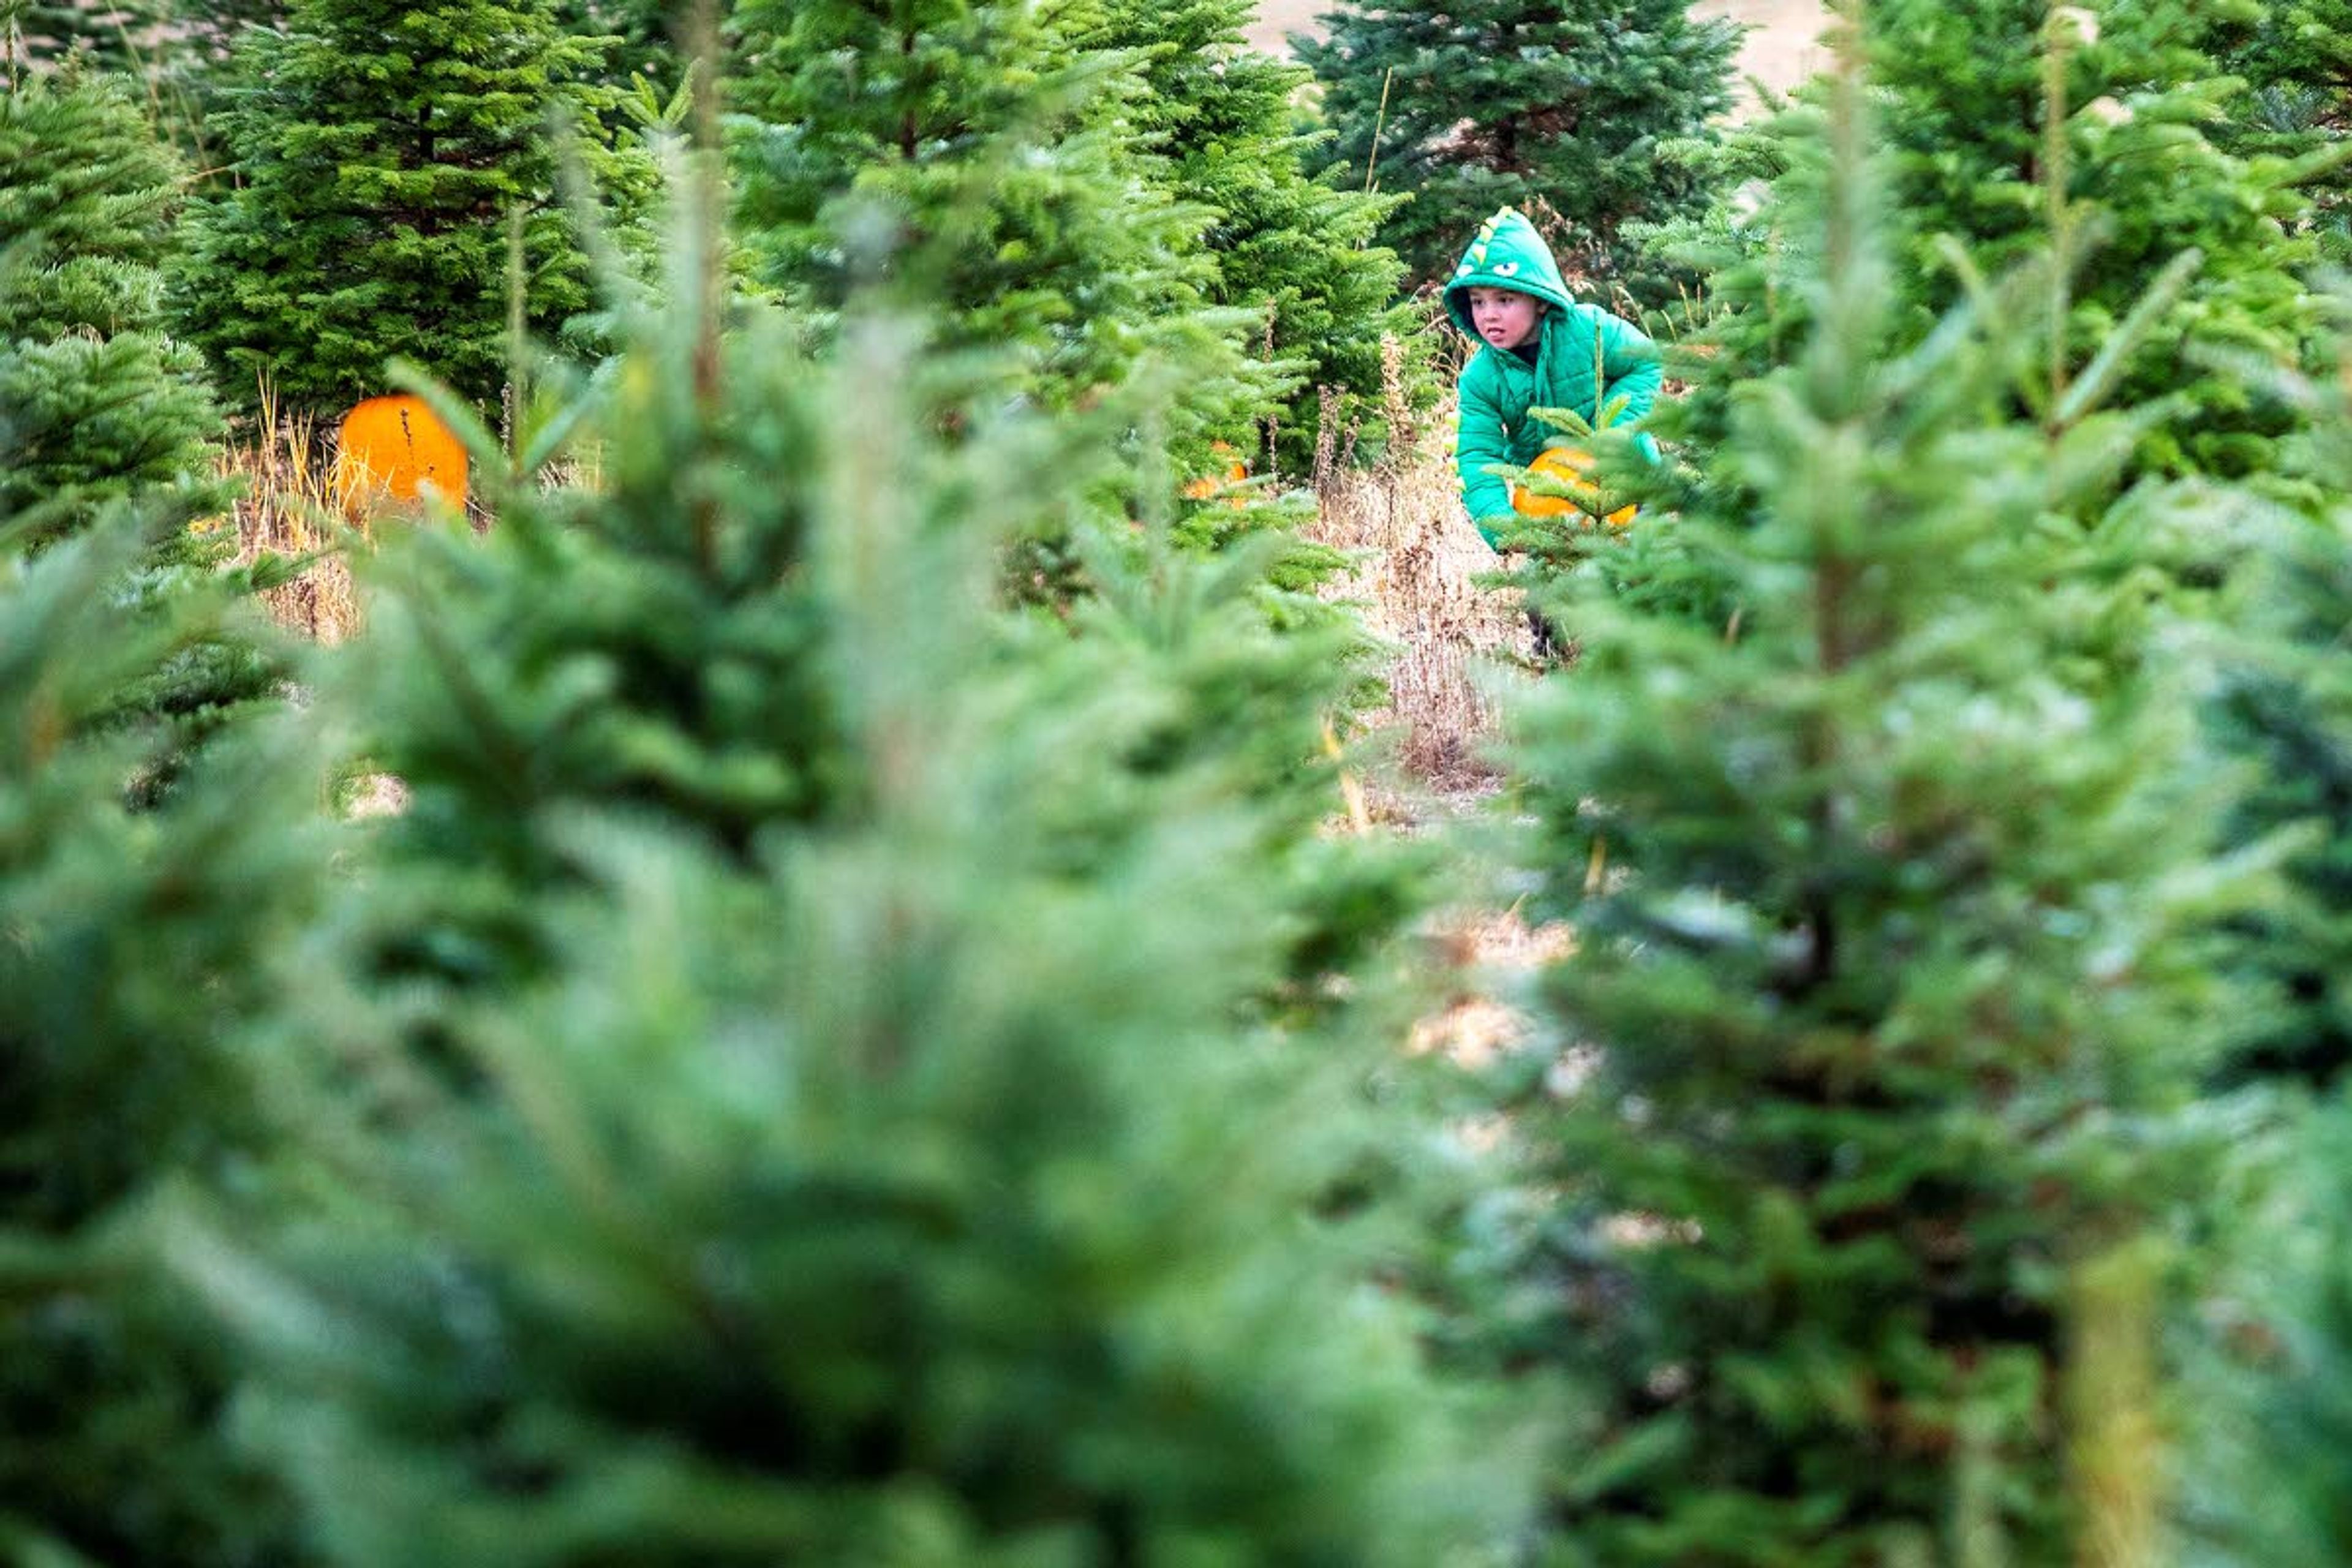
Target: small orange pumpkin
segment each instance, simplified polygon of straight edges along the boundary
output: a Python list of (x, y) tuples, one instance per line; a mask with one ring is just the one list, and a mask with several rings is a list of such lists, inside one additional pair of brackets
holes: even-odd
[[(1235, 455), (1235, 448), (1229, 443), (1220, 440), (1212, 442), (1212, 453), (1226, 459), (1223, 478), (1213, 475), (1202, 475), (1187, 481), (1180, 491), (1185, 499), (1197, 500), (1213, 500), (1231, 487), (1245, 481), (1249, 477), (1248, 465)], [(1237, 510), (1247, 504), (1243, 497), (1228, 498), (1228, 505)]]
[[(1544, 450), (1527, 468), (1530, 475), (1543, 475), (1585, 495), (1599, 496), (1601, 490), (1587, 476), (1595, 462), (1591, 454), (1574, 447), (1554, 447)], [(1569, 498), (1534, 492), (1514, 486), (1511, 492), (1513, 509), (1522, 515), (1539, 518), (1569, 515), (1591, 516), (1590, 510)], [(1614, 528), (1628, 525), (1639, 509), (1630, 503), (1607, 514), (1603, 521)]]
[(446, 502), (463, 508), (467, 492), (470, 464), (461, 441), (419, 396), (404, 394), (368, 398), (355, 406), (341, 424), (333, 476), (335, 492), (348, 509), (364, 496), (379, 493), (399, 501), (415, 501), (427, 486)]

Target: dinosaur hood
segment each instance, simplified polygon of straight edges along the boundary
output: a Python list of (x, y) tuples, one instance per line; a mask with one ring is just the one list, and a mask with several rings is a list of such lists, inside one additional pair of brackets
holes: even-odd
[(1516, 209), (1506, 205), (1483, 224), (1465, 250), (1444, 293), (1449, 318), (1464, 334), (1478, 342), (1469, 311), (1467, 290), (1474, 286), (1510, 289), (1546, 301), (1556, 311), (1574, 306), (1551, 252), (1531, 222)]

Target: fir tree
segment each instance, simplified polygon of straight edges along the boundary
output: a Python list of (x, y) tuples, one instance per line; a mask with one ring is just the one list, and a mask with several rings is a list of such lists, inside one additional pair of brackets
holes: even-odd
[[(493, 539), (427, 531), (373, 565), (385, 578), (363, 658), (336, 657), (320, 677), (371, 721), (355, 744), (406, 784), (408, 807), (384, 828), (388, 860), (427, 867), (429, 876), (387, 883), (367, 920), (384, 966), (469, 985), (532, 972), (540, 959), (533, 900), (576, 879), (572, 854), (532, 826), (551, 803), (628, 807), (750, 864), (769, 833), (857, 812), (820, 637), (838, 607), (818, 597), (808, 553), (823, 517), (845, 503), (819, 485), (833, 445), (878, 446), (814, 417), (798, 324), (768, 312), (740, 331), (719, 332), (722, 239), (686, 228), (668, 241), (669, 275), (654, 314), (630, 311), (631, 370), (587, 384), (549, 422), (550, 439), (593, 436), (605, 481), (598, 492), (517, 481), (481, 431), (478, 485), (501, 519)], [(1226, 548), (1223, 565), (1174, 595), (1163, 548), (1137, 542), (1114, 499), (1135, 468), (1129, 439), (1184, 376), (1182, 365), (1163, 367), (1087, 412), (1024, 432), (936, 480), (928, 496), (938, 528), (970, 526), (998, 541), (1066, 540), (1092, 591), (1089, 604), (1010, 623), (1047, 646), (1080, 632), (1107, 665), (1147, 668), (1188, 694), (1181, 718), (1139, 714), (1134, 735), (1096, 743), (1142, 779), (1181, 767), (1264, 804), (1265, 875), (1286, 887), (1294, 918), (1285, 945), (1287, 1000), (1311, 1002), (1324, 973), (1391, 933), (1412, 910), (1420, 854), (1327, 845), (1318, 828), (1339, 799), (1324, 732), (1360, 698), (1370, 646), (1354, 621), (1275, 581), (1294, 546), (1277, 531)], [(894, 340), (906, 416), (926, 428), (984, 432), (1004, 416), (999, 399), (962, 386), (962, 366)], [(1118, 834), (1110, 820), (1072, 827), (1072, 849)], [(526, 437), (516, 460), (527, 478), (553, 448)], [(860, 470), (883, 494), (926, 478)]]
[[(2154, 294), (2179, 289), (2178, 304), (2153, 320), (2113, 379), (2111, 402), (2160, 409), (2125, 477), (2269, 477), (2278, 468), (2278, 443), (2295, 430), (2294, 413), (2235, 368), (2249, 358), (2288, 368), (2306, 362), (2317, 335), (2319, 311), (2300, 274), (2316, 256), (2304, 219), (2313, 166), (2270, 156), (2242, 161), (2216, 145), (2204, 128), (2221, 123), (2232, 89), (2206, 51), (2210, 21), (2188, 5), (2052, 6), (2043, 0), (1969, 0), (1961, 5), (1888, 0), (1864, 9), (1862, 46), (1884, 102), (1913, 342), (1955, 300), (2021, 265), (2055, 269), (2063, 284), (2016, 326), (2018, 409), (2050, 424), (2116, 329)], [(1719, 279), (1707, 332), (1708, 384), (1655, 423), (1660, 437), (1706, 447), (1723, 438), (1731, 389), (1776, 363), (1802, 319), (1773, 304), (1775, 252), (1769, 243)], [(1753, 237), (1806, 234), (1819, 164), (1804, 146), (1820, 133), (1817, 110), (1783, 116), (1772, 132), (1790, 142), (1784, 174), (1744, 227)], [(2095, 497), (2087, 523), (2107, 502)]]
[(5, 426), (10, 461), (0, 472), (0, 509), (16, 514), (45, 501), (54, 528), (73, 526), (108, 500), (177, 487), (189, 509), (209, 496), (200, 480), (216, 421), (197, 360), (161, 334), (161, 269), (178, 203), (178, 170), (121, 83), (74, 74), (59, 79), (25, 79), (0, 93), (0, 244), (10, 267), (0, 298), (0, 423)]
[[(144, 558), (112, 591), (126, 604), (169, 619), (174, 596), (219, 590), (227, 538), (201, 530), (227, 509), (227, 489), (209, 473), (218, 421), (196, 354), (160, 333), (161, 268), (177, 205), (177, 171), (120, 80), (84, 78), (71, 68), (54, 78), (21, 81), (0, 97), (0, 511), (16, 516), (20, 547), (99, 525), (129, 500), (155, 526)], [(192, 646), (116, 694), (125, 721), (170, 718), (183, 750), (173, 762), (149, 771), (144, 786), (151, 796), (174, 783), (190, 750), (247, 706), (269, 697), (283, 674), (259, 638), (242, 635)], [(260, 563), (237, 577), (249, 584), (270, 567)]]
[[(1384, 1036), (1267, 1028), (1258, 1000), (1282, 983), (1297, 908), (1263, 793), (1216, 692), (1245, 692), (1262, 731), (1297, 738), (1320, 718), (1304, 660), (1271, 688), (1228, 605), (1257, 571), (1169, 556), (1079, 609), (1079, 635), (993, 605), (994, 552), (1042, 509), (1084, 510), (1096, 431), (974, 404), (942, 441), (912, 321), (853, 320), (830, 364), (795, 356), (787, 328), (754, 311), (723, 339), (708, 237), (675, 246), (684, 286), (594, 392), (610, 491), (503, 503), (492, 536), (416, 535), (347, 665), (360, 720), (412, 792), (365, 861), (278, 1060), (309, 1155), (267, 1240), (180, 1229), (173, 1250), (257, 1357), (247, 1431), (299, 1484), (333, 1563), (1118, 1562), (1434, 1564), (1493, 1532), (1509, 1456), (1465, 1464), (1451, 1394), (1423, 1373), (1398, 1302), (1362, 1288), (1374, 1229), (1313, 1217), (1339, 1179), (1398, 1135), (1359, 1087)], [(533, 965), (480, 966), (470, 988), (394, 986), (337, 928), (379, 924), (387, 901), (419, 948), (479, 955), (466, 912), (528, 904)], [(343, 711), (352, 689), (328, 678), (320, 703)]]
[(1564, 258), (1585, 258), (1599, 280), (1633, 283), (1652, 303), (1672, 297), (1671, 286), (1622, 242), (1628, 221), (1659, 221), (1704, 205), (1709, 194), (1691, 177), (1691, 165), (1661, 163), (1662, 144), (1708, 134), (1708, 121), (1727, 108), (1740, 27), (1727, 20), (1693, 18), (1688, 0), (1487, 0), (1436, 7), (1418, 0), (1346, 0), (1326, 15), (1328, 37), (1293, 42), (1323, 87), (1323, 112), (1336, 131), (1334, 179), (1412, 196), (1381, 230), (1419, 280), (1442, 278), (1481, 220), (1504, 205), (1554, 217), (1552, 239)]
[(289, 1509), (264, 1469), (236, 1454), (216, 1425), (235, 1372), (221, 1342), (153, 1264), (146, 1214), (160, 1189), (193, 1181), (244, 1188), (270, 1138), (241, 1037), (272, 1003), (265, 961), (305, 908), (319, 872), (301, 767), (215, 746), (202, 774), (159, 805), (132, 809), (148, 776), (175, 765), (180, 731), (125, 708), (123, 691), (184, 684), (184, 664), (247, 634), (223, 623), (224, 593), (193, 588), (134, 602), (122, 589), (152, 548), (147, 532), (119, 513), (26, 558), (26, 534), (46, 532), (37, 510), (0, 520), (0, 1552), (14, 1563), (109, 1563), (127, 1568), (199, 1568), (293, 1561)]
[[(2222, 37), (2219, 63), (2248, 85), (2247, 96), (2231, 102), (2231, 119), (2218, 139), (2241, 157), (2271, 154), (2300, 162), (2317, 148), (2339, 146), (2352, 132), (2352, 6), (2340, 0), (2289, 0), (2288, 4), (2260, 6), (2256, 22)], [(2352, 178), (2340, 163), (2310, 186), (2326, 257), (2337, 266), (2352, 260)]]
[[(1205, 239), (1219, 270), (1210, 297), (1263, 324), (1258, 348), (1266, 358), (1301, 366), (1307, 405), (1294, 393), (1262, 458), (1293, 472), (1303, 471), (1311, 455), (1320, 417), (1349, 425), (1381, 417), (1384, 376), (1412, 371), (1382, 354), (1381, 339), (1412, 342), (1417, 314), (1395, 298), (1402, 268), (1393, 253), (1370, 242), (1398, 200), (1331, 186), (1308, 177), (1308, 163), (1328, 133), (1301, 133), (1291, 103), (1310, 72), (1244, 47), (1243, 29), (1254, 14), (1252, 0), (1113, 0), (1104, 38), (1110, 46), (1148, 50), (1136, 116), (1169, 165), (1168, 181), (1178, 199), (1213, 213)], [(1313, 399), (1325, 387), (1339, 395), (1328, 411)]]
[(506, 364), (509, 214), (524, 210), (528, 319), (534, 330), (552, 332), (587, 303), (586, 266), (555, 193), (550, 117), (565, 109), (587, 118), (607, 105), (611, 89), (595, 86), (596, 49), (556, 26), (548, 0), (452, 0), (419, 7), (359, 0), (294, 0), (283, 31), (255, 31), (240, 47), (238, 102), (215, 118), (234, 156), (236, 182), (193, 216), (190, 255), (174, 289), (180, 319), (212, 358), (225, 393), (255, 407), (266, 384), (286, 411), (335, 417), (358, 399), (388, 390), (386, 362), (397, 356), (415, 361), (480, 405), (497, 397)]
[(682, 81), (683, 63), (672, 14), (683, 9), (662, 0), (559, 0), (556, 16), (569, 33), (614, 38), (618, 44), (605, 68), (611, 81), (621, 85), (640, 75), (659, 88), (674, 90)]
[[(2091, 667), (2074, 655), (2075, 619), (2098, 608), (2063, 516), (2076, 488), (2099, 489), (2132, 444), (2128, 422), (2080, 424), (2054, 448), (2037, 426), (1998, 418), (2005, 310), (1958, 317), (1912, 347), (1892, 252), (1865, 184), (1853, 87), (1832, 116), (1834, 146), (1816, 272), (1791, 279), (1811, 328), (1796, 363), (1746, 389), (1721, 453), (1758, 500), (1744, 522), (1675, 521), (1737, 593), (1729, 627), (1599, 595), (1576, 606), (1584, 657), (1520, 719), (1519, 770), (1541, 827), (1546, 902), (1574, 919), (1580, 946), (1545, 983), (1550, 1037), (1507, 1084), (1528, 1185), (1522, 1223), (1496, 1231), (1508, 1280), (1502, 1352), (1538, 1363), (1569, 1357), (1601, 1394), (1594, 1426), (1554, 1475), (1555, 1562), (1601, 1564), (2068, 1561), (2097, 1512), (2095, 1453), (2147, 1406), (2102, 1410), (2068, 1329), (2089, 1325), (2149, 1354), (2153, 1298), (2105, 1283), (2190, 1207), (2202, 1170), (2181, 1115), (2226, 1016), (2200, 922), (2254, 891), (2240, 868), (2212, 867), (2195, 825), (2219, 816), (2180, 677), (2153, 653)], [(2069, 1306), (2070, 1280), (2134, 1305), (2119, 1315)]]
[(1263, 322), (1208, 308), (1216, 266), (1198, 237), (1209, 214), (1171, 199), (1161, 163), (1142, 145), (1134, 59), (1088, 43), (1103, 26), (1098, 5), (1041, 8), (1012, 0), (922, 0), (888, 9), (847, 0), (743, 0), (732, 15), (740, 73), (729, 96), (737, 108), (742, 227), (757, 269), (796, 306), (825, 315), (837, 311), (859, 279), (883, 273), (904, 281), (909, 300), (943, 304), (940, 353), (985, 349), (999, 355), (1005, 389), (1059, 407), (1099, 396), (1148, 355), (1185, 357), (1198, 374), (1172, 414), (1180, 443), (1204, 430), (1228, 432), (1266, 403), (1276, 381), (1244, 357), (1241, 342)]

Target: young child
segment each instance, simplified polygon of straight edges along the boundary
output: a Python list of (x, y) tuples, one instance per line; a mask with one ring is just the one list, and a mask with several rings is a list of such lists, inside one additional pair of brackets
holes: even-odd
[[(1633, 423), (1650, 409), (1662, 384), (1663, 370), (1655, 345), (1637, 327), (1605, 310), (1573, 301), (1549, 247), (1528, 218), (1506, 205), (1485, 223), (1470, 244), (1444, 292), (1449, 318), (1480, 347), (1457, 380), (1459, 409), (1454, 454), (1465, 506), (1490, 546), (1513, 514), (1508, 484), (1486, 469), (1496, 464), (1528, 465), (1559, 432), (1529, 416), (1530, 408), (1567, 407), (1587, 416), (1622, 395), (1629, 400), (1618, 424)], [(1601, 385), (1595, 386), (1596, 342)]]

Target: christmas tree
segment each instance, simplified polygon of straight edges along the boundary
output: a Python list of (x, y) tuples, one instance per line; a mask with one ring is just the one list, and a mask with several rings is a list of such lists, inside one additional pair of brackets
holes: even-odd
[(2054, 447), (2036, 425), (2001, 418), (2010, 303), (1954, 316), (1916, 342), (1864, 154), (1859, 87), (1848, 78), (1832, 109), (1823, 227), (1790, 284), (1811, 327), (1794, 363), (1744, 389), (1718, 459), (1757, 500), (1746, 520), (1676, 519), (1738, 605), (1727, 626), (1612, 596), (1597, 570), (1572, 577), (1583, 658), (1522, 715), (1518, 770), (1541, 833), (1542, 901), (1574, 921), (1580, 947), (1545, 983), (1548, 1037), (1501, 1077), (1525, 1185), (1515, 1219), (1484, 1233), (1501, 1274), (1498, 1352), (1524, 1366), (1569, 1362), (1598, 1393), (1601, 1410), (1553, 1474), (1554, 1562), (1601, 1564), (2065, 1561), (2095, 1531), (2152, 1529), (2152, 1394), (2121, 1373), (2151, 1356), (2165, 1237), (2200, 1194), (2200, 1147), (2182, 1115), (2227, 1016), (2207, 921), (2259, 891), (2249, 868), (2208, 860), (2221, 801), (2198, 744), (2189, 686), (2145, 621), (2135, 658), (2084, 659), (2074, 622), (2103, 611), (2076, 533), (2052, 521), (2106, 482), (2135, 437), (2129, 421), (2078, 423)]
[(938, 352), (989, 351), (1003, 390), (1059, 408), (1099, 397), (1148, 356), (1183, 357), (1196, 374), (1169, 416), (1178, 444), (1205, 447), (1205, 432), (1227, 433), (1268, 404), (1280, 379), (1243, 350), (1264, 321), (1211, 308), (1216, 262), (1199, 238), (1210, 215), (1172, 197), (1162, 162), (1145, 146), (1135, 59), (1097, 45), (1105, 17), (1093, 4), (1045, 9), (1008, 0), (919, 0), (887, 11), (851, 0), (746, 0), (733, 11), (740, 78), (730, 86), (741, 182), (740, 226), (756, 268), (793, 304), (823, 316), (836, 312), (861, 280), (885, 275), (945, 309)]
[[(1078, 609), (1077, 633), (995, 603), (996, 554), (1045, 512), (1085, 512), (1099, 428), (972, 402), (940, 418), (915, 321), (851, 312), (832, 362), (795, 354), (796, 326), (724, 300), (708, 223), (673, 241), (676, 284), (581, 414), (604, 437), (606, 489), (542, 498), (526, 468), (488, 538), (423, 530), (391, 550), (366, 637), (325, 658), (319, 689), (408, 790), (358, 859), (272, 1058), (303, 1148), (281, 1171), (282, 1214), (265, 1233), (188, 1222), (172, 1250), (256, 1359), (243, 1429), (297, 1484), (334, 1563), (687, 1562), (1447, 1563), (1500, 1532), (1515, 1472), (1509, 1453), (1468, 1455), (1456, 1395), (1422, 1369), (1406, 1304), (1370, 1287), (1384, 1224), (1376, 1206), (1331, 1212), (1343, 1177), (1420, 1137), (1364, 1091), (1390, 1038), (1326, 1013), (1293, 1027), (1268, 1013), (1294, 952), (1296, 890), (1246, 749), (1317, 728), (1316, 691), (1254, 672), (1274, 639), (1245, 619), (1260, 570), (1165, 551)], [(1262, 735), (1203, 741), (1228, 718), (1210, 671), (1251, 709)]]
[(1687, 163), (1661, 162), (1664, 143), (1707, 136), (1709, 121), (1728, 107), (1739, 26), (1727, 20), (1693, 18), (1688, 0), (1486, 0), (1438, 7), (1412, 0), (1346, 0), (1324, 15), (1328, 37), (1293, 41), (1323, 88), (1322, 111), (1336, 132), (1334, 180), (1412, 197), (1381, 229), (1419, 280), (1442, 278), (1483, 218), (1507, 205), (1541, 218), (1564, 262), (1601, 283), (1632, 282), (1654, 303), (1674, 297), (1671, 284), (1625, 243), (1622, 230), (1632, 220), (1656, 222), (1703, 205), (1709, 195)]
[(154, 552), (151, 531), (120, 508), (26, 557), (26, 539), (46, 533), (38, 508), (0, 520), (0, 1549), (11, 1561), (211, 1568), (295, 1561), (290, 1509), (265, 1468), (236, 1452), (217, 1426), (236, 1367), (184, 1289), (163, 1276), (150, 1246), (152, 1205), (163, 1190), (199, 1182), (247, 1192), (270, 1136), (245, 1035), (274, 1001), (267, 960), (301, 920), (320, 877), (304, 768), (225, 740), (208, 747), (204, 768), (151, 805), (154, 775), (179, 767), (183, 731), (124, 693), (186, 689), (194, 668), (252, 634), (226, 616), (223, 589), (127, 595)]
[[(2317, 151), (2337, 149), (2352, 131), (2352, 6), (2340, 0), (2289, 0), (2287, 4), (2259, 6), (2256, 20), (2222, 33), (2217, 46), (2220, 65), (2247, 84), (2247, 94), (2229, 102), (2230, 119), (2216, 138), (2239, 156), (2275, 155), (2300, 163)], [(2352, 177), (2340, 163), (2307, 184), (2325, 256), (2338, 267), (2352, 259)]]
[[(2238, 158), (2214, 142), (2234, 91), (2209, 52), (2212, 19), (2187, 5), (2050, 5), (2043, 0), (1969, 0), (1961, 5), (1880, 0), (1859, 13), (1873, 79), (1882, 92), (1912, 341), (1928, 331), (1945, 307), (2022, 266), (2042, 268), (2055, 282), (2017, 324), (2018, 409), (2053, 426), (2119, 324), (2160, 295), (2168, 304), (2131, 338), (2129, 357), (2098, 368), (2111, 404), (2158, 410), (2123, 478), (2272, 478), (2297, 420), (2292, 409), (2236, 367), (2248, 359), (2290, 367), (2308, 363), (2321, 321), (2301, 273), (2316, 257), (2305, 184), (2317, 166), (2277, 157)], [(1723, 437), (1730, 389), (1778, 362), (1799, 319), (1774, 304), (1775, 236), (1803, 236), (1818, 164), (1803, 145), (1820, 134), (1818, 108), (1783, 116), (1774, 132), (1790, 142), (1780, 178), (1742, 226), (1751, 241), (1747, 261), (1718, 277), (1707, 331), (1710, 373), (1700, 395), (1661, 416), (1657, 434), (1705, 447)]]
[(42, 502), (53, 530), (78, 525), (110, 499), (176, 488), (189, 510), (206, 499), (207, 441), (218, 426), (197, 360), (161, 333), (161, 273), (178, 203), (179, 167), (155, 139), (124, 84), (76, 72), (60, 79), (24, 78), (0, 93), (0, 246), (9, 268), (0, 296), (0, 420), (5, 423), (10, 461), (0, 472), (0, 508), (19, 514)]
[[(1167, 182), (1179, 200), (1213, 212), (1206, 239), (1218, 268), (1212, 300), (1240, 309), (1261, 326), (1256, 346), (1263, 356), (1298, 367), (1304, 386), (1286, 400), (1263, 459), (1295, 473), (1307, 468), (1322, 417), (1349, 425), (1380, 419), (1384, 378), (1404, 368), (1383, 359), (1381, 341), (1413, 342), (1418, 313), (1394, 299), (1402, 268), (1393, 252), (1370, 243), (1398, 200), (1331, 186), (1308, 177), (1326, 135), (1300, 132), (1291, 102), (1311, 73), (1244, 47), (1243, 30), (1255, 11), (1251, 0), (1182, 0), (1176, 4), (1113, 0), (1104, 39), (1109, 46), (1147, 50), (1137, 121), (1168, 167)], [(1326, 409), (1317, 395), (1328, 387), (1337, 399)]]
[(523, 212), (527, 318), (533, 330), (551, 334), (588, 302), (587, 268), (556, 192), (550, 116), (572, 111), (592, 174), (611, 172), (587, 132), (614, 90), (595, 84), (596, 47), (557, 26), (548, 0), (464, 0), (418, 6), (352, 0), (295, 0), (283, 30), (252, 32), (240, 47), (237, 105), (213, 117), (235, 160), (235, 184), (194, 212), (186, 266), (176, 272), (175, 306), (186, 331), (209, 353), (225, 395), (255, 408), (268, 388), (284, 411), (334, 418), (361, 398), (387, 391), (387, 361), (412, 359), (479, 405), (498, 397), (508, 365), (509, 215)]

